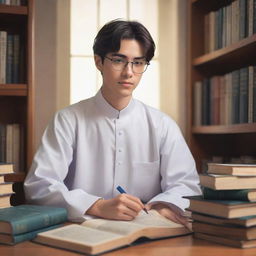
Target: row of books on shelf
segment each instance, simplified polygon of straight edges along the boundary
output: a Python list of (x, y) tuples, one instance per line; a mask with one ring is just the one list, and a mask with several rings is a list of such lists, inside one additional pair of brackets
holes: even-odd
[(21, 37), (19, 34), (15, 34), (9, 33), (6, 31), (0, 31), (0, 84), (20, 83), (24, 83), (25, 71), (24, 72), (25, 55), (25, 51), (23, 46), (22, 48)]
[(256, 247), (256, 164), (227, 164), (209, 163), (207, 174), (200, 174), (200, 182), (203, 192), (203, 196), (196, 196), (186, 197), (191, 201), (188, 210), (192, 212), (191, 216), (192, 220), (192, 227), (196, 238), (207, 240), (225, 245), (243, 248), (249, 248)]
[(194, 117), (193, 119), (194, 125), (225, 125), (243, 123), (249, 123), (256, 122), (256, 66), (249, 66), (226, 74), (222, 76), (214, 76), (210, 78), (207, 78), (202, 81), (196, 81), (194, 85)]
[(206, 53), (225, 47), (245, 38), (253, 35), (256, 31), (256, 0), (235, 0), (228, 5), (221, 8), (215, 11), (211, 11), (205, 15), (204, 23), (205, 29), (205, 51)]
[(0, 162), (11, 163), (13, 164), (14, 168), (14, 172), (19, 172), (24, 170), (24, 134), (22, 125), (18, 124), (14, 123), (16, 124), (0, 124)]
[(27, 0), (0, 0), (0, 4), (10, 5), (19, 6), (23, 5), (23, 6), (27, 4)]

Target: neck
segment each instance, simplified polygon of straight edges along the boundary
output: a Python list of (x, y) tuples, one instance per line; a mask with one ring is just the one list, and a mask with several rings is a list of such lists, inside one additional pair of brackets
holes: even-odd
[(131, 95), (124, 97), (118, 97), (115, 95), (109, 94), (103, 89), (105, 88), (101, 88), (101, 91), (102, 95), (107, 102), (114, 108), (119, 111), (120, 111), (126, 107), (127, 107), (130, 101), (132, 96)]

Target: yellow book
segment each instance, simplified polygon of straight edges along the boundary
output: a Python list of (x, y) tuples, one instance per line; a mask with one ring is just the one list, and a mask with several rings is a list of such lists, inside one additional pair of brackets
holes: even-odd
[(151, 239), (154, 239), (168, 237), (183, 235), (191, 233), (192, 232), (182, 225), (173, 222), (163, 217), (156, 210), (150, 210), (148, 214), (142, 212), (138, 217), (131, 221), (120, 221), (100, 219), (96, 219), (88, 220), (79, 225), (80, 224), (73, 224), (58, 228), (50, 231), (39, 233), (34, 240), (39, 243), (82, 253), (93, 254), (97, 254), (132, 244), (135, 241), (139, 238), (144, 237)]

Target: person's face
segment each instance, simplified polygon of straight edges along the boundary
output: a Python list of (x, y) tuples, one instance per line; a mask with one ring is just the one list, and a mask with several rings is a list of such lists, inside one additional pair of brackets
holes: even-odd
[(109, 99), (114, 100), (119, 100), (123, 98), (131, 98), (133, 90), (135, 89), (140, 81), (142, 74), (138, 74), (133, 72), (131, 63), (125, 66), (122, 70), (118, 70), (114, 69), (112, 63), (110, 59), (116, 58), (131, 62), (139, 59), (143, 59), (144, 53), (142, 48), (138, 41), (131, 39), (125, 39), (121, 41), (120, 48), (118, 52), (110, 53), (107, 54), (103, 62), (99, 56), (95, 56), (95, 62), (98, 69), (101, 72), (103, 81), (102, 89), (103, 95)]

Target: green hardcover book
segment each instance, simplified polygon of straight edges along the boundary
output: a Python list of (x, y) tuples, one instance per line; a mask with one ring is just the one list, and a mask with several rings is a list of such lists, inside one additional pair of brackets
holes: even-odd
[(236, 218), (248, 216), (253, 215), (255, 215), (256, 209), (256, 203), (254, 202), (250, 202), (234, 200), (214, 200), (204, 199), (203, 196), (187, 196), (183, 197), (189, 199), (190, 203), (189, 207), (187, 210), (194, 212), (206, 214), (213, 216), (228, 218)]
[(3, 244), (14, 245), (21, 242), (30, 240), (34, 239), (37, 235), (38, 233), (46, 231), (60, 227), (60, 225), (53, 225), (45, 228), (40, 229), (29, 232), (16, 235), (15, 235), (0, 233), (0, 244)]
[(223, 200), (232, 200), (249, 201), (253, 202), (256, 201), (256, 190), (245, 189), (235, 190), (215, 190), (210, 188), (204, 187), (203, 188), (203, 195), (204, 199)]
[(52, 207), (48, 206), (30, 205), (20, 205), (17, 206), (0, 209), (0, 233), (10, 234), (15, 235), (21, 234), (33, 231), (54, 225), (62, 223), (67, 221), (67, 210), (63, 208)]

